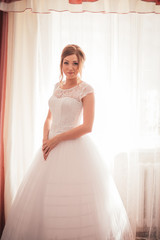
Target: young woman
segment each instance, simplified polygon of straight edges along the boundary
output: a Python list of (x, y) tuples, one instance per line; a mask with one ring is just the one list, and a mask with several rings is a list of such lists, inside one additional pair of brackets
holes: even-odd
[[(80, 79), (82, 69), (85, 56), (80, 47), (76, 45), (67, 45), (62, 51), (60, 67), (61, 71), (61, 80), (55, 85), (53, 94), (49, 100), (49, 111), (44, 126), (43, 145), (21, 185), (19, 189), (11, 210), (2, 236), (2, 240), (132, 240), (133, 238), (129, 222), (123, 205), (110, 173), (106, 168), (91, 138), (86, 134), (92, 131), (94, 116), (94, 92), (93, 87)], [(63, 78), (64, 74), (66, 78), (64, 82)]]

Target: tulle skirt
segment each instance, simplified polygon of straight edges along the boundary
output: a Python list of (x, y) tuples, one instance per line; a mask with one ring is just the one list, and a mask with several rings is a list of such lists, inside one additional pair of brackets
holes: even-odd
[(1, 240), (134, 240), (127, 215), (120, 197), (112, 178), (107, 168), (98, 152), (94, 143), (89, 136), (85, 135), (77, 139), (62, 142), (51, 151), (46, 161), (44, 160), (42, 150), (39, 150), (32, 164), (19, 189), (13, 204), (5, 226)]

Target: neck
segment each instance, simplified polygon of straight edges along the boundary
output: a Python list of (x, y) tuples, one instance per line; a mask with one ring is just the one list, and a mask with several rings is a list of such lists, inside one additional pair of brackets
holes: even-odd
[(66, 83), (69, 87), (70, 86), (74, 85), (78, 83), (78, 78), (72, 79), (70, 79), (66, 78)]

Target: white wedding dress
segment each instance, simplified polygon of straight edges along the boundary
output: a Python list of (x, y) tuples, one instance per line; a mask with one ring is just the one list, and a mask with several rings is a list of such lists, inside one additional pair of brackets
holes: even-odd
[[(44, 160), (42, 150), (40, 149), (21, 185), (16, 196), (6, 223), (1, 240), (133, 240), (133, 237), (129, 222), (124, 207), (112, 178), (107, 168), (98, 152), (94, 143), (88, 134), (74, 140), (67, 140), (62, 142), (51, 151), (46, 161)], [(49, 136), (51, 138), (55, 135), (73, 128), (79, 125), (82, 119), (82, 98), (93, 91), (93, 87), (85, 82), (79, 84), (69, 89), (61, 89), (58, 82), (55, 86), (53, 94), (49, 100), (49, 107), (52, 113), (52, 119), (53, 119)]]

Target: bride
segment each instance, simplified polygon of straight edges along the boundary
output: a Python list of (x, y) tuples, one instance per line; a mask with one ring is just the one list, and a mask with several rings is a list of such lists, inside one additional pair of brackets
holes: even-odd
[[(127, 215), (124, 207), (111, 175), (108, 169), (104, 164), (96, 147), (88, 133), (92, 131), (94, 116), (94, 90), (92, 86), (79, 78), (81, 76), (83, 64), (85, 60), (85, 54), (79, 46), (71, 44), (65, 47), (62, 52), (60, 65), (61, 75), (61, 80), (55, 84), (54, 90), (49, 102), (49, 111), (44, 125), (43, 136), (43, 145), (39, 150), (29, 170), (19, 188), (6, 223), (1, 240), (133, 240), (133, 236)], [(65, 74), (66, 79), (63, 80)]]

